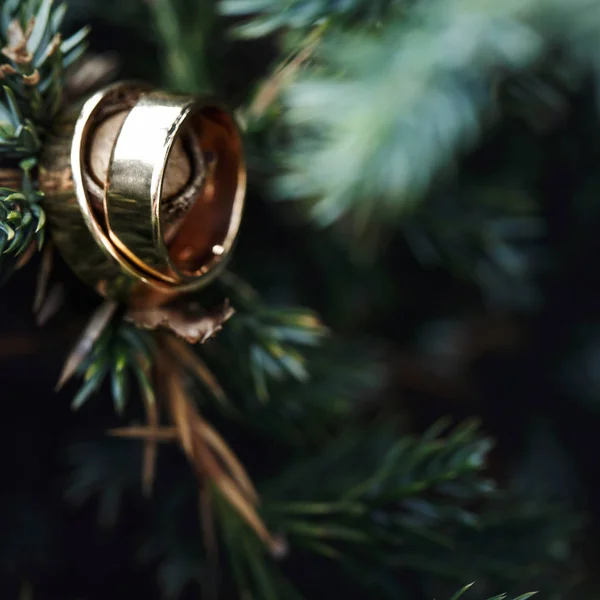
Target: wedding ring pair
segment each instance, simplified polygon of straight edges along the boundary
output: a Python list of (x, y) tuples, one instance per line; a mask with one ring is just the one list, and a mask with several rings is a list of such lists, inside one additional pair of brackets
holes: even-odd
[[(173, 95), (133, 83), (118, 83), (105, 88), (63, 115), (45, 145), (40, 164), (40, 185), (45, 195), (45, 206), (53, 239), (60, 253), (76, 274), (104, 296), (142, 306), (159, 305), (182, 293), (196, 290), (212, 280), (226, 264), (238, 233), (245, 196), (246, 174), (240, 134), (231, 115), (217, 103), (208, 98)], [(174, 145), (183, 143), (187, 154), (185, 169), (175, 169), (176, 174), (185, 171), (185, 181), (181, 181), (177, 193), (170, 198), (165, 197), (165, 186), (173, 188), (173, 181), (165, 179)], [(117, 134), (98, 146), (93, 143), (100, 126), (114, 115), (121, 115)], [(99, 158), (109, 165), (100, 176), (93, 168)], [(180, 150), (177, 160), (184, 160)]]

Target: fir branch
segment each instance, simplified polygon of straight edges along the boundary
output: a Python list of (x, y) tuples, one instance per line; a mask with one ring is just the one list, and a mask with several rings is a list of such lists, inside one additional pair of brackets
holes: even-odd
[[(537, 592), (530, 592), (511, 599), (505, 594), (501, 594), (488, 599), (488, 600), (527, 600), (537, 594)], [(456, 593), (450, 600), (457, 600), (463, 596), (474, 584), (472, 583), (465, 586)]]
[[(196, 494), (189, 480), (184, 483), (180, 480), (170, 488), (157, 495), (157, 508), (155, 517), (151, 522), (150, 541), (145, 544), (143, 555), (145, 561), (153, 565), (158, 564), (157, 572), (160, 585), (166, 598), (179, 598), (193, 585), (200, 587), (202, 597), (227, 598), (265, 598), (299, 600), (300, 596), (290, 583), (282, 574), (272, 555), (248, 524), (241, 518), (239, 513), (212, 483), (203, 488), (210, 500), (209, 504), (203, 503), (200, 510), (209, 514), (203, 515), (201, 530), (189, 526), (197, 514), (199, 504), (188, 501)], [(204, 528), (208, 521), (214, 537), (209, 539)], [(214, 568), (217, 560), (220, 568)], [(271, 595), (273, 590), (277, 591), (276, 596)]]
[[(428, 574), (441, 580), (463, 581), (475, 576), (499, 585), (523, 584), (540, 576), (556, 575), (557, 561), (550, 549), (558, 540), (565, 544), (572, 534), (574, 523), (552, 508), (519, 503), (497, 490), (483, 472), (484, 460), (491, 443), (479, 435), (475, 424), (465, 424), (447, 436), (440, 437), (444, 425), (438, 424), (420, 438), (398, 437), (388, 428), (380, 427), (344, 437), (313, 459), (290, 468), (264, 491), (266, 517), (272, 528), (283, 533), (292, 547), (316, 554), (340, 564), (348, 575), (374, 581), (382, 570), (390, 569)], [(517, 551), (517, 541), (527, 539), (526, 548)]]
[(214, 9), (212, 0), (175, 3), (170, 0), (153, 0), (149, 5), (154, 17), (155, 27), (162, 45), (166, 65), (165, 72), (168, 85), (174, 89), (207, 93), (214, 88), (207, 60), (207, 48), (209, 35), (214, 22)]
[(536, 596), (537, 592), (528, 592), (530, 593), (523, 594), (517, 597), (510, 599), (508, 597), (506, 594), (501, 594), (493, 597), (487, 600), (526, 600), (532, 598), (535, 594)]
[(356, 415), (367, 409), (371, 402), (386, 384), (387, 374), (380, 357), (368, 344), (351, 343), (347, 340), (327, 340), (322, 346), (304, 350), (305, 367), (310, 376), (309, 380), (301, 382), (289, 378), (282, 381), (270, 381), (269, 389), (270, 402), (257, 402), (253, 397), (240, 408), (239, 419), (248, 430), (254, 431), (286, 448), (303, 448), (330, 441), (356, 419)]
[(320, 22), (342, 24), (359, 21), (364, 25), (379, 23), (393, 8), (397, 9), (406, 6), (406, 0), (349, 0), (342, 2), (335, 0), (291, 0), (284, 2), (280, 0), (221, 0), (218, 7), (221, 14), (235, 17), (252, 16), (248, 21), (235, 27), (234, 32), (240, 37), (251, 38), (262, 37), (283, 28), (296, 29), (309, 28)]
[(3, 91), (5, 100), (0, 102), (0, 154), (7, 159), (17, 158), (25, 156), (36, 156), (40, 149), (40, 142), (36, 128), (30, 119), (24, 118), (22, 114), (13, 91), (7, 86), (3, 86)]
[[(40, 250), (44, 240), (45, 212), (39, 204), (42, 194), (35, 189), (31, 177), (31, 171), (35, 165), (35, 159), (21, 162), (23, 174), (22, 187), (19, 191), (7, 188), (0, 188), (0, 254), (3, 258), (0, 262), (5, 270), (5, 276), (9, 275), (15, 265), (15, 259), (22, 257), (33, 244)], [(5, 258), (9, 259), (7, 264)]]
[(100, 525), (104, 527), (112, 527), (118, 522), (123, 496), (139, 484), (139, 455), (128, 441), (104, 436), (98, 439), (82, 441), (68, 447), (66, 459), (70, 467), (70, 471), (65, 494), (66, 501), (73, 506), (81, 506), (92, 500), (97, 501), (97, 517)]
[(532, 308), (539, 301), (539, 291), (536, 286), (536, 278), (545, 266), (541, 259), (546, 230), (539, 207), (528, 190), (508, 184), (494, 186), (475, 186), (456, 188), (450, 187), (425, 199), (402, 224), (402, 230), (415, 256), (426, 266), (442, 264), (462, 278), (477, 285), (484, 295), (484, 300), (495, 308)]
[(197, 410), (195, 401), (189, 394), (184, 383), (183, 371), (164, 354), (163, 361), (168, 367), (164, 372), (167, 379), (168, 402), (170, 417), (176, 429), (177, 437), (181, 447), (197, 474), (213, 484), (221, 495), (233, 506), (244, 521), (267, 546), (275, 548), (277, 543), (265, 526), (257, 511), (258, 497), (250, 480), (241, 464), (218, 433), (204, 420)]
[[(59, 31), (66, 12), (66, 4), (54, 5), (54, 0), (5, 0), (0, 8), (0, 79), (3, 83), (0, 99), (0, 157), (11, 160), (20, 159), (24, 175), (21, 190), (1, 189), (0, 194), (0, 251), (5, 255), (19, 256), (27, 250), (35, 237), (39, 249), (43, 241), (45, 216), (39, 202), (41, 196), (32, 177), (32, 172), (36, 164), (35, 159), (41, 148), (41, 134), (59, 110), (62, 96), (63, 70), (80, 57), (84, 50), (87, 30), (83, 30), (63, 42)], [(9, 264), (8, 275), (13, 270)]]
[[(357, 409), (368, 401), (385, 380), (384, 369), (373, 346), (326, 339), (321, 345), (302, 347), (301, 364), (309, 379), (299, 380), (286, 374), (276, 379), (265, 373), (265, 387), (256, 388), (251, 359), (248, 359), (248, 337), (227, 331), (238, 318), (238, 313), (214, 341), (206, 346), (192, 347), (172, 336), (163, 336), (160, 343), (176, 362), (184, 368), (197, 399), (212, 405), (224, 416), (237, 422), (245, 429), (258, 433), (285, 445), (303, 447), (318, 440), (328, 439), (353, 417)], [(232, 370), (238, 375), (234, 378), (230, 376)], [(265, 389), (268, 396), (259, 395)]]
[[(215, 514), (221, 539), (238, 597), (261, 598), (267, 600), (278, 600), (282, 598), (293, 600), (303, 600), (303, 598), (287, 578), (285, 578), (273, 560), (273, 556), (267, 552), (265, 548), (229, 504), (225, 502), (217, 495), (215, 499)], [(281, 552), (285, 551), (282, 545)]]
[[(317, 457), (298, 468), (292, 468), (265, 490), (263, 513), (274, 529), (285, 536), (286, 544), (280, 543), (281, 552), (289, 544), (295, 551), (323, 557), (346, 566), (347, 573), (366, 585), (371, 593), (375, 591), (381, 570), (428, 572), (428, 578), (461, 580), (480, 569), (479, 577), (511, 582), (522, 579), (529, 568), (521, 555), (514, 557), (501, 555), (502, 535), (486, 528), (466, 506), (488, 500), (496, 494), (482, 475), (482, 462), (490, 442), (480, 437), (474, 424), (465, 424), (446, 437), (439, 437), (445, 426), (441, 422), (420, 438), (399, 438), (385, 427), (365, 433), (361, 442), (354, 435), (333, 445)], [(226, 589), (234, 584), (237, 596), (268, 598), (302, 598), (282, 573), (254, 529), (216, 486), (211, 486), (213, 515), (217, 528), (217, 544), (226, 560), (227, 575), (223, 582)], [(168, 587), (179, 594), (193, 580), (206, 585), (206, 571), (200, 568), (198, 558), (194, 572), (183, 568), (190, 560), (189, 550), (179, 557), (165, 547), (171, 566)], [(547, 529), (549, 515), (529, 529), (520, 521), (521, 533), (526, 532), (528, 545), (534, 531)], [(473, 547), (470, 538), (479, 534), (483, 545)], [(487, 545), (493, 546), (493, 559), (486, 563)], [(388, 582), (385, 597), (389, 597), (394, 584), (394, 576)], [(276, 502), (275, 497), (290, 497), (293, 501)], [(500, 519), (496, 526), (501, 529), (508, 521)], [(531, 596), (526, 594), (513, 600), (523, 600)], [(506, 599), (505, 594), (489, 600)], [(512, 542), (519, 534), (511, 531)], [(514, 543), (506, 545), (507, 550), (514, 548)], [(469, 560), (478, 563), (469, 568)], [(533, 522), (532, 512), (526, 518)], [(535, 560), (541, 556), (534, 551)]]
[(318, 346), (329, 332), (314, 312), (306, 309), (292, 308), (277, 308), (266, 306), (255, 291), (247, 284), (230, 273), (226, 273), (218, 282), (229, 298), (237, 315), (223, 332), (219, 341), (220, 348), (226, 355), (239, 357), (238, 371), (247, 384), (251, 386), (259, 400), (266, 401), (269, 397), (269, 380), (283, 380), (289, 377), (305, 382), (310, 376), (306, 368), (306, 360), (299, 348)]
[(0, 66), (1, 77), (11, 89), (16, 97), (20, 109), (26, 118), (31, 119), (37, 126), (43, 126), (51, 121), (60, 108), (61, 101), (64, 69), (74, 63), (85, 51), (85, 39), (89, 30), (84, 28), (66, 40), (62, 40), (60, 31), (66, 12), (66, 4), (62, 3), (55, 7), (54, 0), (6, 0), (2, 7), (0, 17), (0, 39), (4, 61)]
[[(490, 493), (493, 489), (492, 482), (479, 477), (487, 454), (491, 447), (491, 440), (478, 435), (477, 422), (464, 423), (445, 438), (440, 436), (448, 426), (448, 422), (440, 421), (419, 438), (408, 436), (399, 436), (389, 427), (377, 427), (364, 433), (347, 434), (335, 443), (335, 452), (332, 448), (326, 455), (297, 467), (281, 478), (274, 489), (278, 495), (292, 496), (302, 503), (307, 501), (310, 494), (317, 503), (330, 497), (348, 501), (347, 507), (368, 498), (377, 498), (382, 504), (388, 499), (406, 498), (435, 488), (452, 480), (454, 494), (465, 498)], [(301, 481), (310, 474), (322, 482), (317, 491), (309, 485), (300, 494), (296, 493)], [(332, 470), (339, 470), (339, 465), (355, 463), (361, 468), (346, 472), (344, 477), (329, 478), (327, 474)]]
[(589, 0), (577, 0), (574, 6), (555, 0), (533, 0), (496, 3), (468, 0), (432, 1), (415, 4), (404, 19), (390, 18), (377, 32), (329, 30), (315, 56), (312, 67), (288, 87), (284, 96), (282, 124), (289, 129), (289, 144), (274, 153), (285, 172), (275, 184), (275, 196), (307, 202), (312, 218), (324, 227), (338, 222), (349, 228), (353, 240), (362, 240), (367, 232), (371, 242), (381, 241), (381, 233), (394, 229), (399, 221), (480, 137), (484, 127), (501, 115), (497, 89), (508, 77), (532, 69), (556, 46), (593, 67), (597, 62), (596, 41), (600, 31), (600, 8)]
[(105, 327), (88, 354), (76, 370), (83, 378), (83, 385), (72, 401), (72, 409), (79, 409), (95, 393), (99, 391), (106, 378), (110, 378), (113, 403), (118, 414), (123, 414), (129, 397), (130, 379), (133, 375), (145, 396), (154, 397), (153, 386), (148, 377), (156, 351), (152, 335), (136, 328), (116, 318)]

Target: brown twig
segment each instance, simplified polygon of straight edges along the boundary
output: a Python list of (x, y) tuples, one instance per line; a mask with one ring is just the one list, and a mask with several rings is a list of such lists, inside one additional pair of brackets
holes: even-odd
[(215, 527), (215, 518), (212, 497), (209, 489), (205, 486), (201, 486), (199, 493), (199, 512), (206, 551), (210, 562), (210, 566), (207, 577), (207, 597), (211, 600), (217, 600), (218, 596), (218, 579), (219, 557), (217, 537)]
[(48, 294), (41, 306), (36, 319), (38, 326), (42, 327), (54, 316), (55, 316), (63, 305), (65, 300), (65, 289), (63, 283), (55, 283)]
[(20, 257), (17, 262), (15, 266), (17, 271), (21, 269), (28, 264), (35, 254), (37, 250), (37, 241), (33, 240), (28, 246), (24, 253)]
[[(156, 464), (158, 449), (158, 439), (150, 437), (146, 439), (144, 447), (142, 480), (143, 494), (149, 497), (152, 493), (153, 486), (155, 478)], [(155, 396), (151, 390), (145, 389), (143, 396), (145, 410), (149, 429), (153, 432), (158, 432), (159, 428), (159, 412)]]
[(299, 70), (304, 63), (310, 59), (320, 42), (324, 31), (324, 27), (314, 30), (299, 51), (296, 51), (279, 65), (265, 83), (261, 86), (252, 103), (248, 109), (243, 119), (245, 121), (249, 119), (255, 120), (261, 118), (280, 95), (284, 87), (293, 77)]
[(110, 435), (133, 439), (143, 439), (146, 443), (142, 476), (146, 493), (151, 487), (153, 482), (157, 447), (158, 442), (178, 442), (199, 479), (199, 515), (208, 553), (212, 556), (215, 570), (218, 555), (211, 493), (219, 493), (236, 510), (240, 517), (266, 545), (274, 556), (280, 557), (286, 550), (281, 540), (271, 535), (258, 513), (259, 496), (244, 466), (222, 436), (200, 414), (185, 385), (186, 369), (194, 371), (204, 379), (210, 374), (209, 380), (214, 379), (203, 363), (194, 357), (194, 353), (188, 350), (183, 343), (168, 336), (161, 336), (161, 351), (156, 361), (158, 381), (156, 385), (162, 389), (172, 426), (160, 428), (158, 409), (155, 402), (146, 398), (147, 425), (109, 430)]
[(4, 187), (16, 190), (21, 187), (22, 177), (23, 175), (21, 169), (0, 168), (0, 187)]
[(200, 380), (204, 382), (209, 387), (216, 399), (222, 402), (227, 402), (226, 395), (216, 378), (194, 350), (190, 346), (180, 339), (171, 335), (161, 335), (160, 339), (165, 348), (172, 354), (174, 359), (184, 366)]
[(144, 426), (131, 426), (129, 427), (112, 429), (108, 431), (109, 435), (116, 437), (134, 439), (151, 439), (156, 441), (170, 443), (178, 440), (178, 430), (174, 427), (157, 427), (159, 428)]
[[(221, 437), (201, 418), (187, 392), (184, 383), (184, 373), (179, 365), (175, 364), (168, 356), (161, 362), (168, 367), (167, 372), (168, 406), (171, 418), (179, 434), (179, 442), (186, 455), (200, 477), (209, 479), (218, 491), (237, 511), (240, 516), (266, 545), (275, 552), (279, 552), (280, 542), (272, 537), (256, 510), (258, 497), (245, 470)], [(229, 472), (222, 466), (227, 465)]]
[(44, 248), (42, 255), (42, 261), (37, 276), (36, 288), (34, 298), (33, 311), (35, 314), (39, 313), (47, 293), (48, 284), (52, 270), (54, 253), (52, 242), (49, 242)]
[(17, 334), (15, 335), (7, 335), (0, 337), (0, 360), (9, 359), (35, 354), (47, 345), (43, 340), (40, 340), (40, 336), (35, 335)]

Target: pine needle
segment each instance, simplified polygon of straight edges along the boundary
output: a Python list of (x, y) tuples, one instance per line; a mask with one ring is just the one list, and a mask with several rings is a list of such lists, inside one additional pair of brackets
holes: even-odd
[[(167, 378), (168, 401), (171, 417), (177, 429), (181, 446), (200, 477), (207, 477), (224, 498), (235, 508), (239, 515), (264, 543), (274, 552), (278, 551), (280, 543), (270, 534), (255, 508), (256, 501), (247, 497), (250, 490), (254, 498), (258, 497), (238, 460), (233, 458), (233, 452), (226, 447), (224, 440), (208, 427), (198, 413), (184, 386), (182, 370), (168, 359), (162, 363), (168, 368), (164, 371)], [(219, 449), (221, 457), (225, 456), (229, 465), (234, 465), (236, 474), (244, 483), (243, 487), (228, 474), (227, 474), (213, 453), (215, 445)], [(206, 438), (207, 433), (211, 443)]]
[(172, 353), (176, 361), (188, 368), (200, 381), (204, 382), (219, 402), (226, 404), (227, 400), (226, 394), (215, 377), (206, 365), (188, 344), (176, 337), (168, 335), (164, 335), (161, 339), (170, 352)]
[(246, 115), (242, 117), (243, 121), (260, 119), (269, 109), (279, 97), (284, 88), (301, 68), (303, 64), (311, 58), (320, 41), (325, 28), (324, 24), (310, 34), (304, 44), (289, 57), (284, 60), (275, 70), (271, 76), (260, 88), (248, 110)]
[(177, 428), (173, 427), (164, 427), (156, 428), (140, 426), (136, 427), (117, 428), (109, 430), (108, 434), (115, 437), (134, 439), (150, 439), (163, 442), (172, 442), (177, 440), (179, 436)]
[(77, 343), (65, 362), (64, 366), (55, 389), (57, 392), (66, 384), (77, 371), (112, 318), (117, 308), (117, 303), (110, 301), (105, 301), (93, 315)]
[(182, 447), (189, 459), (193, 461), (194, 455), (193, 432), (191, 421), (192, 415), (188, 415), (188, 399), (181, 380), (181, 374), (178, 369), (177, 371), (169, 373), (167, 385), (169, 406), (171, 417), (177, 429)]
[(218, 544), (215, 526), (215, 517), (210, 489), (205, 486), (201, 486), (199, 493), (199, 512), (206, 551), (211, 565), (207, 575), (207, 597), (212, 600), (217, 600), (218, 596), (218, 577), (219, 559)]
[[(143, 492), (145, 496), (150, 496), (154, 485), (158, 447), (157, 438), (147, 438), (144, 446), (143, 463), (142, 480)], [(155, 397), (150, 388), (144, 388), (143, 395), (144, 405), (149, 429), (154, 432), (158, 432), (159, 426), (159, 415), (158, 408)]]
[(61, 283), (55, 283), (48, 294), (45, 298), (37, 314), (36, 319), (37, 325), (41, 327), (45, 325), (50, 319), (56, 315), (64, 303), (65, 297), (65, 286)]
[(222, 437), (210, 424), (200, 417), (195, 425), (196, 429), (207, 444), (221, 459), (229, 469), (232, 476), (250, 500), (254, 503), (258, 503), (259, 499), (258, 494), (246, 470), (240, 461)]
[(37, 276), (36, 288), (34, 298), (33, 311), (36, 315), (39, 313), (42, 305), (47, 293), (47, 289), (53, 265), (54, 249), (51, 240), (45, 247), (42, 254), (42, 261)]

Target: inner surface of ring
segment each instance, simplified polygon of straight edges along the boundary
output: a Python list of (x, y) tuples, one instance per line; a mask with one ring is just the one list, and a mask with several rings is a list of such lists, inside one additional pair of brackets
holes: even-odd
[[(189, 206), (184, 208), (185, 214), (173, 224), (166, 209), (161, 214), (163, 236), (167, 245), (170, 259), (174, 267), (186, 277), (197, 277), (205, 274), (230, 251), (236, 233), (241, 211), (241, 196), (244, 192), (245, 175), (241, 142), (233, 121), (229, 115), (217, 107), (206, 107), (188, 117), (181, 133), (194, 148), (196, 142), (202, 150), (204, 171), (201, 184)], [(169, 206), (161, 197), (163, 207)]]

